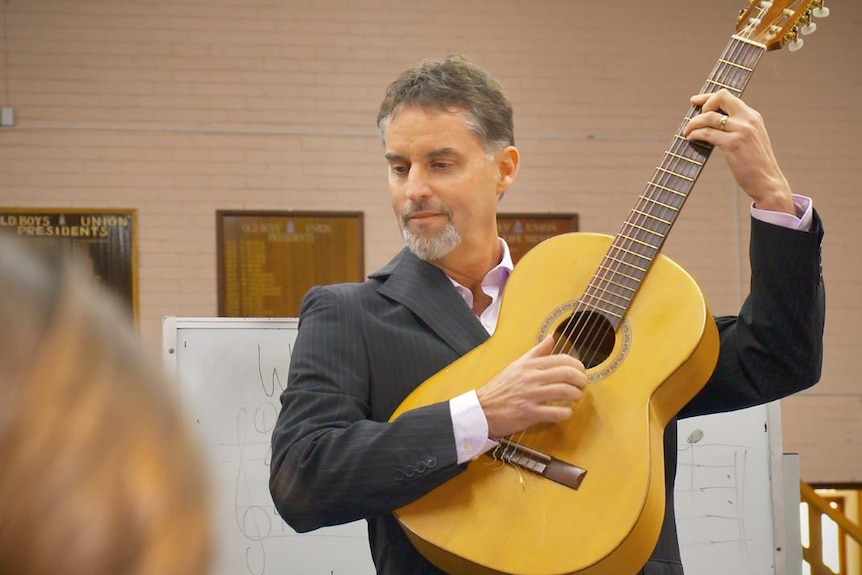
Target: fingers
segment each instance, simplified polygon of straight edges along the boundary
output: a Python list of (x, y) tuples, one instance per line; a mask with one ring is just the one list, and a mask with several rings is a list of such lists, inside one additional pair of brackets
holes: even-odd
[(770, 142), (763, 118), (758, 111), (752, 108), (724, 88), (712, 94), (701, 94), (690, 97), (692, 105), (700, 107), (700, 113), (690, 118), (683, 130), (683, 135), (690, 141), (706, 142), (721, 149), (726, 163), (739, 187), (753, 200), (757, 208), (795, 214), (790, 187), (779, 166)]
[(712, 112), (718, 112), (727, 114), (731, 116), (743, 113), (749, 108), (745, 102), (724, 88), (716, 92), (694, 95), (689, 99), (692, 105), (701, 108), (701, 113)]
[[(522, 375), (522, 381), (524, 385), (539, 387), (548, 387), (563, 383), (566, 388), (573, 388), (579, 392), (586, 388), (588, 381), (584, 368), (577, 360), (567, 361), (564, 356), (560, 357), (555, 356), (550, 358), (554, 363), (544, 362), (534, 365)], [(565, 399), (560, 397), (558, 398), (549, 398), (544, 400), (557, 399)], [(580, 392), (576, 397), (580, 399)]]
[(526, 352), (522, 358), (526, 359), (535, 358), (546, 356), (552, 352), (554, 345), (554, 336), (548, 335), (531, 349)]
[(581, 400), (588, 383), (585, 367), (581, 362), (567, 354), (553, 352), (555, 342), (552, 337), (547, 337), (537, 344), (485, 385), (477, 389), (477, 396), (486, 416), (491, 437), (505, 437), (539, 423), (558, 422), (571, 416), (573, 403)]
[(683, 135), (691, 141), (705, 141), (714, 145), (722, 145), (729, 139), (721, 134), (735, 132), (739, 125), (739, 118), (743, 116), (747, 106), (724, 88), (715, 93), (694, 95), (690, 100), (692, 105), (701, 107), (700, 113), (691, 118), (683, 130)]
[(570, 405), (579, 401), (582, 399), (586, 385), (575, 385), (568, 383), (553, 383), (538, 387), (534, 390), (533, 399), (536, 405)]

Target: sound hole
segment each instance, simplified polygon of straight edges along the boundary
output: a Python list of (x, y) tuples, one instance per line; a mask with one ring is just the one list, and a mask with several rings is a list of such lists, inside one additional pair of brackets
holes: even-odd
[(594, 311), (582, 311), (575, 313), (561, 323), (555, 331), (555, 337), (558, 348), (582, 361), (587, 368), (595, 367), (609, 357), (614, 347), (615, 341), (615, 332), (613, 326), (601, 313)]

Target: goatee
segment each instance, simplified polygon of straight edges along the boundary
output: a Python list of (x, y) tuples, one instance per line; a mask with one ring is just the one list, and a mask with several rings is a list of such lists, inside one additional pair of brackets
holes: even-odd
[(415, 212), (426, 211), (430, 209), (426, 203), (422, 202), (415, 204), (411, 202), (405, 209), (401, 217), (402, 227), (402, 235), (409, 250), (422, 260), (429, 261), (440, 259), (449, 253), (461, 243), (460, 235), (454, 224), (450, 212), (444, 207), (435, 207), (434, 210), (444, 214), (447, 219), (446, 227), (438, 233), (421, 235), (414, 233), (410, 227), (410, 218)]

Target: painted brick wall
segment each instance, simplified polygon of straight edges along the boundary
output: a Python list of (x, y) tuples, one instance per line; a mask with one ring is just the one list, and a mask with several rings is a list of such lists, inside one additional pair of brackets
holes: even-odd
[[(582, 230), (615, 234), (688, 108), (687, 97), (698, 90), (731, 35), (741, 0), (588, 2), (568, 0), (454, 0), (430, 2), (335, 0), (270, 2), (266, 0), (5, 0), (0, 7), (0, 105), (14, 107), (17, 125), (0, 130), (0, 206), (130, 208), (138, 209), (140, 332), (146, 345), (158, 354), (163, 315), (208, 316), (216, 314), (216, 209), (362, 210), (365, 214), (365, 262), (369, 272), (384, 264), (401, 245), (385, 189), (385, 168), (374, 126), (377, 106), (387, 83), (419, 59), (461, 52), (485, 66), (501, 80), (516, 106), (516, 136), (524, 159), (520, 180), (504, 201), (502, 211), (578, 212)], [(765, 115), (780, 160), (796, 191), (812, 195), (828, 229), (823, 259), (830, 296), (824, 381), (808, 393), (784, 401), (784, 449), (801, 452), (802, 477), (810, 481), (862, 481), (862, 401), (856, 352), (862, 311), (857, 300), (862, 244), (856, 229), (862, 200), (858, 191), (862, 77), (861, 3), (835, 1), (832, 15), (799, 53), (782, 50), (765, 56), (745, 98)], [(717, 153), (704, 173), (665, 250), (698, 277), (716, 314), (734, 313), (746, 292), (748, 209)]]

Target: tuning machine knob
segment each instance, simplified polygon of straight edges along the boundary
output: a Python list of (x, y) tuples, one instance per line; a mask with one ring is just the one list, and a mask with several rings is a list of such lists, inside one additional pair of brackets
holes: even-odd
[(824, 0), (818, 0), (813, 3), (814, 7), (812, 11), (813, 16), (820, 18), (824, 18), (828, 17), (830, 13), (830, 9), (826, 6)]
[(798, 26), (793, 26), (786, 36), (785, 35), (787, 46), (790, 52), (795, 52), (799, 50), (803, 47), (804, 43), (803, 39), (799, 37), (799, 30)]

